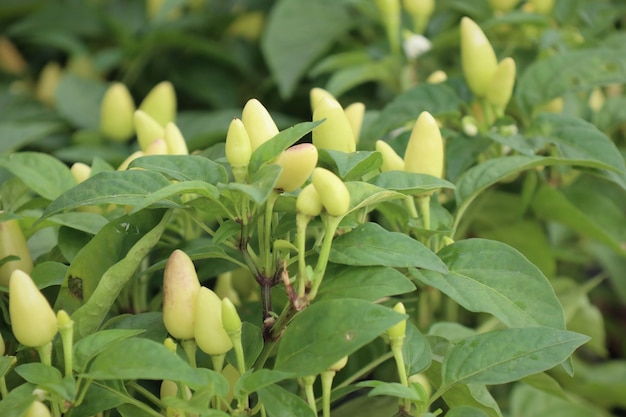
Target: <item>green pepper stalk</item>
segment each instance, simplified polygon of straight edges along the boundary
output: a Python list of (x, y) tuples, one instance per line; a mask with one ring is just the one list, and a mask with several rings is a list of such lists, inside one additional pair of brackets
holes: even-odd
[(296, 240), (298, 251), (298, 264), (299, 268), (298, 279), (298, 296), (300, 299), (305, 296), (306, 286), (309, 282), (309, 277), (307, 272), (305, 254), (306, 232), (309, 221), (320, 214), (323, 208), (320, 198), (313, 184), (311, 183), (302, 189), (297, 198), (296, 203), (297, 214), (296, 217), (296, 223), (297, 231)]
[(68, 314), (63, 310), (59, 310), (57, 313), (57, 322), (58, 330), (61, 336), (64, 358), (65, 372), (65, 376), (71, 376), (73, 367), (73, 327), (74, 323)]
[(332, 387), (332, 383), (335, 376), (338, 371), (342, 369), (346, 366), (348, 360), (348, 356), (345, 356), (320, 374), (322, 385), (322, 408), (324, 417), (330, 417), (330, 403)]
[[(390, 328), (386, 332), (398, 371), (400, 381), (402, 385), (409, 387), (409, 384), (404, 361), (402, 350), (405, 338), (406, 330), (406, 318)], [(403, 314), (407, 314), (403, 303), (399, 302), (393, 308), (394, 311)], [(410, 400), (406, 400), (405, 407), (408, 411), (410, 407)]]
[[(230, 338), (236, 355), (237, 367), (240, 375), (244, 374), (246, 370), (244, 354), (242, 342), (242, 323), (235, 306), (228, 298), (224, 298), (221, 303), (222, 323), (224, 329)], [(249, 406), (249, 401), (247, 396), (238, 399), (240, 408), (247, 409)]]

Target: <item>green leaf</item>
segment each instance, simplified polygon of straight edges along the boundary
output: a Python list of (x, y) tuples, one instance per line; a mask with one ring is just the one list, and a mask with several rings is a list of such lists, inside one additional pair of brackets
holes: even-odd
[(532, 209), (539, 218), (560, 223), (575, 231), (592, 238), (606, 245), (622, 256), (626, 256), (626, 248), (623, 244), (626, 240), (626, 229), (623, 216), (622, 209), (614, 205), (602, 193), (596, 193), (594, 189), (589, 189), (584, 192), (580, 191), (572, 193), (569, 197), (557, 189), (544, 185), (538, 189), (532, 202)]
[(147, 196), (171, 184), (164, 176), (155, 172), (140, 170), (102, 172), (84, 181), (62, 194), (47, 207), (42, 216), (42, 220), (61, 211), (88, 205), (108, 204), (131, 205), (140, 205)]
[(354, 21), (347, 9), (344, 1), (328, 0), (321, 0), (313, 2), (305, 0), (281, 0), (273, 7), (266, 24), (266, 28), (261, 43), (262, 51), (274, 78), (278, 84), (280, 95), (284, 98), (290, 97), (293, 93), (298, 82), (313, 62), (336, 42), (338, 38), (354, 25)]
[(74, 346), (74, 354), (73, 365), (74, 369), (80, 372), (84, 371), (89, 361), (102, 351), (106, 349), (111, 345), (123, 339), (135, 336), (143, 332), (143, 330), (117, 329), (112, 329), (110, 330), (102, 330), (87, 336), (77, 342)]
[(279, 371), (290, 372), (299, 377), (316, 374), (326, 369), (341, 358), (354, 352), (358, 349), (376, 338), (389, 328), (406, 317), (388, 308), (365, 301), (352, 299), (318, 301), (296, 316), (284, 332), (277, 354), (275, 369)]
[[(331, 299), (356, 298), (368, 301), (375, 301), (385, 297), (406, 293), (415, 290), (413, 283), (404, 275), (394, 268), (379, 266), (357, 267), (352, 266), (348, 267), (330, 264), (325, 275), (329, 277), (323, 281), (316, 299), (318, 300)], [(359, 291), (354, 290), (356, 287)]]
[(336, 97), (340, 96), (351, 89), (367, 82), (383, 82), (392, 80), (396, 77), (395, 72), (399, 66), (398, 57), (389, 55), (379, 60), (373, 60), (337, 70), (332, 73), (325, 87), (326, 90)]
[(432, 271), (412, 271), (413, 275), (421, 281), (440, 290), (468, 310), (476, 312), (488, 312), (510, 327), (547, 326), (557, 329), (565, 329), (565, 320), (563, 310), (549, 282), (539, 269), (516, 250), (501, 242), (479, 239), (466, 239), (445, 247), (438, 253), (449, 269), (449, 273), (439, 273)]
[(254, 177), (257, 173), (264, 165), (272, 163), (276, 157), (282, 153), (286, 149), (295, 143), (305, 135), (313, 130), (317, 126), (324, 122), (322, 121), (316, 121), (314, 122), (303, 122), (288, 128), (280, 132), (274, 137), (260, 145), (252, 154), (248, 167), (248, 171), (250, 176)]
[(520, 381), (544, 392), (552, 395), (567, 399), (567, 396), (563, 389), (557, 381), (552, 377), (546, 373), (537, 373), (523, 378)]
[(57, 112), (76, 127), (96, 130), (99, 128), (100, 108), (101, 102), (108, 86), (100, 81), (80, 77), (66, 72), (61, 78), (55, 92), (55, 100)]
[(432, 359), (432, 353), (427, 339), (411, 321), (407, 321), (406, 326), (406, 331), (405, 340), (402, 349), (405, 366), (407, 370), (407, 375), (413, 375), (422, 372), (430, 366)]
[(399, 383), (376, 381), (372, 380), (370, 381), (362, 381), (355, 384), (359, 388), (365, 387), (373, 389), (368, 392), (368, 396), (391, 396), (399, 398), (403, 398), (417, 401), (421, 400), (417, 392), (414, 390)]
[(589, 340), (587, 336), (572, 332), (545, 327), (530, 327), (499, 330), (470, 337), (461, 341), (452, 347), (446, 356), (442, 364), (442, 384), (446, 386), (461, 383), (503, 384), (517, 380), (530, 375), (550, 369), (566, 360), (573, 352), (577, 348)]
[[(94, 381), (89, 386), (82, 403), (73, 409), (72, 413), (81, 416), (92, 416), (102, 411), (116, 408), (123, 404), (132, 401), (132, 398), (126, 393), (121, 381)], [(121, 385), (116, 388), (115, 385)]]
[(107, 219), (100, 214), (89, 212), (71, 212), (69, 213), (60, 213), (51, 216), (41, 223), (42, 227), (50, 225), (50, 223), (64, 226), (91, 234), (95, 234), (108, 223)]
[(67, 190), (76, 185), (76, 182), (67, 166), (57, 159), (49, 155), (43, 153), (29, 152), (18, 152), (20, 153), (0, 154), (0, 167), (5, 168), (14, 175), (19, 178), (32, 190), (43, 197), (49, 200), (53, 200)]
[(391, 200), (405, 198), (405, 196), (395, 191), (387, 190), (385, 189), (366, 182), (356, 181), (350, 181), (345, 183), (346, 186), (350, 194), (350, 208), (348, 213), (364, 208), (370, 210), (380, 203)]
[(461, 406), (457, 407), (451, 408), (445, 416), (448, 417), (487, 417), (487, 414), (483, 410), (469, 406)]
[(315, 413), (303, 399), (279, 386), (275, 385), (270, 385), (258, 391), (259, 400), (263, 405), (269, 417), (315, 417)]
[(392, 130), (416, 119), (422, 111), (428, 111), (435, 116), (447, 114), (457, 113), (461, 102), (454, 91), (448, 86), (441, 84), (422, 84), (399, 95), (381, 111), (376, 119), (372, 124), (372, 128), (362, 133), (362, 138), (369, 143), (379, 139)]
[(84, 378), (107, 380), (125, 379), (129, 380), (144, 379), (158, 380), (167, 379), (183, 382), (187, 384), (196, 386), (205, 382), (189, 364), (160, 343), (143, 338), (126, 338), (111, 344), (93, 359), (86, 373), (80, 374)]
[(2, 140), (0, 143), (0, 152), (15, 151), (24, 146), (40, 140), (56, 132), (62, 128), (61, 124), (57, 122), (47, 121), (35, 121), (31, 120), (18, 122), (9, 120), (0, 122), (0, 136)]
[(59, 262), (47, 261), (36, 265), (31, 273), (31, 277), (39, 289), (46, 288), (52, 286), (61, 285), (68, 270), (68, 266)]
[(256, 392), (261, 389), (286, 379), (293, 378), (293, 373), (289, 372), (266, 369), (260, 369), (253, 372), (249, 372), (240, 377), (240, 378), (236, 383), (234, 389), (234, 395), (237, 397), (250, 394)]
[(157, 207), (165, 205), (173, 207), (185, 207), (179, 203), (180, 199), (178, 197), (184, 194), (191, 194), (203, 196), (216, 201), (219, 197), (219, 191), (216, 186), (203, 181), (189, 180), (191, 181), (176, 182), (168, 185), (156, 191), (149, 194), (143, 199), (141, 203), (136, 204), (129, 213), (133, 214), (143, 209), (154, 206)]
[(363, 151), (359, 151), (348, 153), (334, 150), (320, 149), (318, 166), (326, 167), (337, 173), (340, 178), (345, 181), (350, 181), (359, 180), (365, 174), (379, 168), (382, 164), (382, 156), (379, 152)]
[(573, 161), (572, 165), (577, 165), (584, 161), (587, 166), (594, 166), (598, 168), (612, 170), (623, 175), (626, 174), (626, 165), (616, 146), (609, 137), (592, 124), (578, 117), (549, 113), (543, 113), (534, 119), (531, 128), (531, 132), (537, 132), (538, 136), (531, 138), (539, 150), (549, 144), (554, 145), (558, 156)]
[(330, 258), (331, 262), (347, 265), (366, 266), (373, 266), (377, 265), (393, 267), (418, 267), (446, 273), (447, 269), (444, 263), (433, 253), (420, 242), (402, 233), (388, 231), (378, 224), (369, 222), (360, 225), (356, 228), (334, 239)]
[(55, 305), (56, 309), (62, 308), (71, 313), (75, 324), (75, 339), (77, 340), (92, 333), (100, 326), (120, 292), (133, 275), (145, 256), (158, 242), (170, 218), (170, 213), (156, 210), (149, 210), (132, 215), (124, 216), (108, 225), (81, 250), (71, 264)]
[(404, 194), (412, 195), (416, 195), (437, 190), (442, 188), (449, 189), (455, 189), (454, 184), (439, 178), (425, 174), (421, 174), (401, 171), (388, 171), (380, 174), (368, 181), (369, 182), (379, 187), (400, 192)]
[(517, 385), (514, 389), (511, 396), (511, 417), (538, 416), (565, 417), (577, 416), (575, 417), (589, 417), (608, 416), (607, 412), (588, 402), (576, 401), (561, 398), (557, 396), (553, 396), (542, 391), (526, 385)]
[(27, 363), (19, 366), (15, 368), (16, 373), (22, 377), (26, 381), (36, 385), (42, 389), (59, 396), (65, 400), (70, 401), (74, 400), (75, 390), (75, 380), (70, 376), (63, 378), (59, 370), (50, 366), (39, 363)]
[(537, 60), (528, 67), (521, 76), (516, 89), (516, 98), (529, 114), (537, 106), (570, 92), (587, 91), (596, 86), (616, 82), (623, 82), (626, 77), (626, 54), (614, 48), (594, 48), (596, 49), (568, 51), (553, 55), (545, 59)]
[(29, 383), (25, 383), (11, 390), (5, 398), (4, 396), (0, 402), (0, 414), (4, 417), (23, 417), (26, 411), (35, 400), (36, 398), (33, 394), (33, 390), (37, 387), (34, 385)]
[[(271, 192), (273, 192), (277, 180), (283, 168), (274, 164), (270, 164), (260, 168), (253, 176), (250, 184), (235, 183), (231, 182), (227, 184), (219, 184), (218, 189), (223, 190), (234, 191), (245, 194), (258, 204), (263, 204), (268, 198)], [(228, 195), (228, 193), (224, 193), (223, 194)]]
[(216, 184), (220, 182), (226, 182), (228, 178), (226, 170), (223, 166), (205, 157), (196, 155), (151, 155), (138, 158), (134, 160), (130, 163), (129, 168), (135, 167), (157, 172), (163, 174), (172, 179), (179, 181), (200, 181), (212, 184)]

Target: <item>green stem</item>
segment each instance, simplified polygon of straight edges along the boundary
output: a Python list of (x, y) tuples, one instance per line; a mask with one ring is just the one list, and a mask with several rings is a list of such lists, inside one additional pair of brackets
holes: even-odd
[(222, 355), (210, 355), (213, 367), (213, 370), (218, 373), (222, 373), (225, 358), (225, 354), (220, 354)]
[(252, 367), (255, 369), (261, 369), (273, 351), (282, 333), (287, 325), (295, 315), (297, 311), (291, 303), (288, 303), (283, 310), (278, 318), (272, 326), (269, 339), (266, 340), (262, 351)]
[[(229, 333), (233, 346), (236, 355), (237, 367), (240, 375), (244, 375), (246, 371), (244, 354), (241, 335), (241, 330), (237, 331), (239, 332)], [(238, 400), (239, 409), (244, 409), (244, 410), (249, 408), (249, 397), (246, 395), (242, 395)]]
[[(128, 386), (148, 400), (156, 406), (161, 408), (163, 404), (159, 398), (153, 394), (147, 389), (136, 382), (133, 381), (128, 383)], [(180, 395), (180, 388), (179, 393)]]
[(198, 367), (197, 366), (196, 358), (197, 344), (194, 339), (187, 339), (180, 342), (187, 357), (190, 365), (194, 368)]
[(337, 228), (343, 217), (338, 217), (326, 215), (323, 215), (322, 219), (325, 220), (324, 229), (325, 236), (321, 247), (317, 263), (313, 275), (313, 284), (308, 297), (311, 302), (315, 298), (323, 279), (328, 262), (333, 239)]
[(430, 194), (428, 195), (418, 196), (417, 201), (420, 212), (422, 216), (423, 225), (424, 229), (429, 230), (431, 229), (430, 220)]
[(335, 371), (325, 371), (320, 374), (322, 386), (322, 405), (323, 417), (330, 417), (330, 400), (331, 396), (332, 384), (335, 374)]
[(5, 376), (4, 375), (0, 377), (0, 394), (2, 398), (5, 398), (8, 394), (8, 390), (7, 388)]
[(307, 226), (310, 219), (310, 216), (298, 213), (296, 217), (297, 232), (296, 233), (296, 240), (298, 252), (298, 268), (299, 272), (297, 277), (298, 283), (298, 297), (304, 297), (305, 295), (306, 286), (308, 279), (306, 272), (306, 253), (305, 251), (306, 235)]
[(316, 400), (313, 387), (316, 377), (315, 375), (311, 376), (303, 377), (303, 380), (307, 402), (316, 416), (317, 414)]
[(264, 271), (266, 276), (271, 276), (275, 267), (275, 263), (272, 254), (271, 238), (272, 236), (272, 223), (273, 208), (279, 195), (276, 191), (272, 191), (269, 196), (265, 206), (264, 221), (264, 228), (263, 233), (260, 239), (264, 242), (262, 247), (265, 249), (261, 251), (261, 256), (264, 261)]
[[(401, 384), (409, 388), (408, 377), (406, 371), (402, 350), (404, 338), (403, 336), (401, 339), (390, 340), (392, 353), (394, 357), (396, 364)], [(411, 406), (411, 401), (408, 399), (404, 399), (404, 406), (406, 411), (409, 411)]]
[(40, 362), (44, 364), (45, 365), (52, 366), (51, 361), (52, 348), (52, 344), (53, 343), (49, 342), (44, 345), (36, 348), (40, 358)]
[(66, 377), (72, 375), (73, 367), (73, 353), (72, 355), (73, 347), (73, 329), (72, 328), (68, 329), (64, 329), (60, 330), (62, 342), (62, 346), (64, 358), (64, 369)]
[(421, 331), (425, 332), (430, 324), (431, 318), (431, 306), (429, 297), (427, 295), (427, 291), (423, 288), (420, 293), (418, 305), (418, 326)]

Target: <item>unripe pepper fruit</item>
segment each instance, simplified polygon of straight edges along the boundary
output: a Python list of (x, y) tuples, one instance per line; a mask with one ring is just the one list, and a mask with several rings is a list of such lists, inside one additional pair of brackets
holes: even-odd
[(112, 140), (120, 142), (125, 142), (129, 140), (135, 132), (135, 123), (133, 118), (135, 110), (135, 103), (126, 86), (119, 82), (114, 82), (106, 91), (101, 103), (100, 116), (100, 131), (106, 137)]
[(274, 188), (289, 192), (294, 191), (302, 186), (310, 176), (318, 161), (318, 153), (317, 149), (313, 144), (307, 143), (303, 143), (291, 147), (282, 152), (276, 159), (274, 163), (282, 167), (282, 171)]
[(40, 401), (36, 400), (30, 406), (25, 413), (23, 417), (51, 417), (51, 412), (45, 404)]
[(348, 190), (343, 181), (332, 172), (320, 167), (314, 169), (312, 176), (312, 182), (319, 196), (323, 206), (327, 213), (333, 216), (342, 216), (349, 210), (350, 200), (350, 195)]
[(134, 114), (134, 121), (137, 139), (141, 150), (145, 152), (156, 139), (163, 139), (165, 133), (164, 128), (149, 115), (141, 110), (137, 110)]
[(323, 208), (322, 202), (319, 195), (312, 182), (303, 188), (298, 195), (296, 202), (296, 208), (298, 212), (306, 215), (312, 217), (318, 216), (321, 212)]
[(174, 88), (171, 82), (167, 81), (162, 81), (151, 89), (139, 106), (139, 110), (142, 110), (158, 123), (161, 127), (165, 127), (169, 123), (175, 120), (177, 108), (177, 100)]
[(186, 142), (180, 130), (176, 124), (172, 122), (166, 124), (164, 131), (164, 138), (163, 138), (167, 145), (167, 153), (170, 155), (185, 155), (189, 154)]
[(13, 271), (19, 269), (29, 274), (33, 269), (33, 264), (29, 248), (28, 248), (26, 239), (24, 235), (17, 219), (11, 219), (0, 223), (0, 259), (10, 256), (19, 256), (19, 260), (10, 261), (5, 263), (0, 266), (0, 285), (9, 286), (9, 280)]
[(404, 157), (405, 171), (410, 172), (427, 174), (439, 178), (443, 176), (444, 156), (444, 146), (442, 137), (437, 122), (430, 113), (424, 111), (419, 116), (412, 130)]
[(210, 355), (222, 355), (229, 351), (233, 346), (231, 340), (222, 323), (222, 303), (218, 296), (212, 291), (205, 287), (201, 287), (197, 295), (195, 310), (195, 326), (194, 333), (197, 344), (201, 350)]
[(165, 267), (163, 283), (163, 320), (166, 328), (170, 335), (180, 340), (192, 339), (194, 337), (195, 321), (195, 305), (200, 288), (200, 284), (192, 261), (186, 253), (177, 249), (171, 254)]
[(312, 136), (312, 143), (319, 149), (325, 149), (336, 150), (348, 153), (356, 151), (356, 145), (353, 130), (343, 109), (339, 103), (334, 99), (330, 97), (323, 97), (316, 103), (313, 115), (313, 121), (317, 121), (326, 119), (323, 123), (313, 129)]
[(473, 20), (464, 16), (461, 20), (461, 56), (464, 75), (470, 89), (477, 97), (484, 97), (487, 91), (489, 84), (498, 64), (495, 53), (491, 44), (482, 30)]
[(502, 60), (498, 65), (492, 77), (486, 92), (486, 98), (488, 102), (502, 109), (507, 106), (512, 94), (515, 81), (516, 67), (514, 59), (509, 57)]
[[(387, 330), (387, 334), (389, 337), (390, 341), (396, 339), (400, 339), (405, 337), (406, 329), (406, 319), (404, 319), (398, 323), (397, 323)], [(394, 311), (401, 314), (406, 314), (405, 306), (402, 302), (398, 302), (393, 308)]]
[(9, 309), (13, 333), (18, 341), (22, 344), (29, 347), (41, 347), (52, 341), (57, 332), (57, 318), (46, 298), (38, 289), (29, 275), (20, 270), (15, 270), (11, 275), (9, 286)]
[(383, 163), (381, 167), (381, 171), (384, 172), (392, 171), (394, 170), (403, 171), (405, 164), (403, 158), (399, 156), (391, 146), (386, 142), (382, 140), (378, 140), (375, 145), (375, 149), (382, 154), (383, 159)]
[(256, 150), (260, 145), (272, 138), (279, 133), (279, 131), (271, 116), (265, 107), (256, 99), (249, 99), (243, 109), (241, 119), (249, 137), (252, 151)]

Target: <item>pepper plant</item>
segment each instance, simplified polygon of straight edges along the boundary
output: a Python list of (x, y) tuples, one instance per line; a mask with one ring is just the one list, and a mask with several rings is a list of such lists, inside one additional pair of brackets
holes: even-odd
[[(28, 11), (3, 5), (10, 30), (0, 44), (0, 63), (7, 74), (0, 97), (0, 133), (5, 139), (0, 156), (0, 270), (1, 299), (0, 416), (349, 416), (353, 415), (444, 416), (605, 415), (626, 406), (621, 395), (626, 373), (623, 357), (608, 351), (603, 318), (590, 293), (610, 288), (623, 300), (625, 184), (620, 86), (626, 77), (619, 26), (619, 5), (578, 1), (579, 14), (598, 25), (575, 30), (577, 19), (563, 2), (535, 1), (439, 2), (420, 0), (280, 1), (254, 9), (232, 8), (209, 1), (70, 3), (69, 15), (83, 16), (94, 36), (115, 44), (109, 50), (88, 40), (79, 21), (56, 40), (62, 50), (79, 44), (92, 51), (89, 59), (73, 51), (64, 67), (50, 61), (41, 67), (34, 90), (28, 84), (29, 76), (25, 30), (44, 20), (42, 34), (59, 32), (51, 18), (59, 5), (33, 3)], [(204, 60), (232, 69), (201, 86), (195, 77), (204, 66), (173, 62), (162, 72), (160, 56), (185, 45)], [(241, 77), (258, 98), (240, 97), (228, 77)], [(259, 51), (267, 68), (252, 75), (241, 61), (258, 59)], [(253, 84), (260, 77), (274, 81), (263, 88)], [(218, 108), (206, 115), (197, 102)], [(229, 108), (220, 107), (225, 90)], [(353, 27), (354, 18), (369, 25)], [(204, 17), (211, 31), (198, 23)]]

